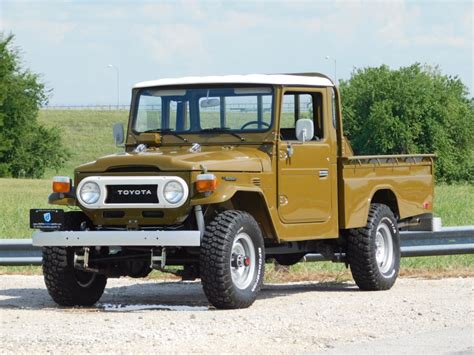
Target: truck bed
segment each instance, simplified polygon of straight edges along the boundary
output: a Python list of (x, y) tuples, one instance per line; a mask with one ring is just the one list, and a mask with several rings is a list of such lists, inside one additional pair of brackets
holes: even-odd
[(400, 219), (432, 212), (434, 188), (434, 173), (433, 168), (434, 154), (417, 154), (415, 155), (385, 155), (340, 157), (339, 162), (339, 198), (340, 226), (344, 229), (361, 227), (366, 225), (368, 212), (371, 202), (391, 200), (391, 207)]

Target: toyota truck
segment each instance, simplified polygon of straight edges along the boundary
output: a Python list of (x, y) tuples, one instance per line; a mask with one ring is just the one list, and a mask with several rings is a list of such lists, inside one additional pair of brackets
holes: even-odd
[(386, 290), (391, 288), (398, 276), (400, 260), (399, 228), (431, 216), (433, 205), (433, 154), (364, 156), (354, 155), (348, 140), (344, 135), (339, 90), (328, 77), (316, 72), (279, 75), (236, 75), (163, 79), (139, 83), (133, 87), (129, 119), (126, 129), (120, 124), (113, 126), (113, 136), (121, 151), (77, 167), (73, 177), (58, 176), (53, 179), (49, 202), (55, 208), (30, 210), (30, 224), (35, 230), (32, 244), (42, 247), (45, 285), (53, 300), (61, 306), (91, 306), (100, 299), (109, 277), (146, 277), (152, 270), (173, 273), (185, 279), (199, 279), (210, 304), (217, 308), (231, 309), (248, 307), (254, 302), (264, 280), (265, 263), (271, 259), (285, 266), (297, 263), (308, 253), (319, 253), (327, 260), (346, 263), (361, 290)]

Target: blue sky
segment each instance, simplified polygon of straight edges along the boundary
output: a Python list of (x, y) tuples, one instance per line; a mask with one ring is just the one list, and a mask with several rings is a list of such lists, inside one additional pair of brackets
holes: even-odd
[(129, 104), (130, 90), (134, 83), (158, 78), (197, 75), (318, 71), (334, 77), (334, 61), (324, 59), (329, 56), (337, 59), (337, 78), (348, 79), (353, 69), (384, 64), (396, 68), (418, 62), (441, 66), (442, 73), (459, 76), (473, 95), (473, 1), (227, 1), (16, 1), (0, 0), (0, 27), (3, 32), (16, 34), (16, 46), (22, 48), (24, 64), (41, 75), (48, 88), (53, 88), (50, 105), (116, 104), (116, 72), (106, 66), (111, 63), (120, 69), (120, 104)]

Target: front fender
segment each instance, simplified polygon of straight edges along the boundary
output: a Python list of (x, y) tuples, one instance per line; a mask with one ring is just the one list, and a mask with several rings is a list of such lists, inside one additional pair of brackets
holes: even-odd
[(190, 202), (191, 206), (200, 205), (217, 204), (225, 202), (231, 199), (236, 193), (240, 191), (249, 192), (256, 192), (263, 195), (263, 191), (259, 187), (255, 186), (223, 184), (216, 189), (213, 193), (208, 196), (196, 196), (192, 198)]

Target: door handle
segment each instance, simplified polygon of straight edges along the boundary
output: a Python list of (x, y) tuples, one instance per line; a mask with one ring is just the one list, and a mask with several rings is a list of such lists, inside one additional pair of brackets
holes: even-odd
[(327, 169), (321, 169), (323, 170), (319, 170), (319, 177), (322, 178), (328, 177), (329, 173)]

